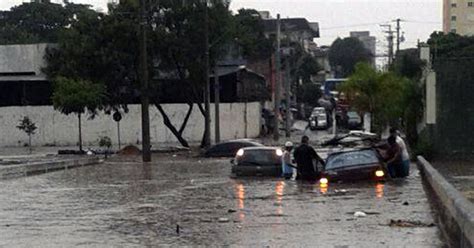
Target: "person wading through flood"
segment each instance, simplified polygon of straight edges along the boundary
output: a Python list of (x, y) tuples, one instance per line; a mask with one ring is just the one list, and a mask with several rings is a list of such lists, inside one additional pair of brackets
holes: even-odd
[(406, 144), (402, 138), (401, 138), (397, 129), (395, 128), (391, 128), (390, 131), (390, 136), (394, 136), (396, 138), (396, 142), (399, 146), (401, 150), (402, 169), (402, 173), (398, 176), (405, 177), (409, 175), (410, 162), (410, 159)]
[(285, 143), (285, 146), (282, 158), (282, 176), (287, 180), (292, 178), (293, 174), (293, 168), (297, 168), (292, 164), (291, 153), (293, 149), (293, 143), (289, 141)]
[(387, 140), (389, 146), (386, 152), (385, 161), (387, 164), (389, 174), (391, 178), (394, 178), (403, 177), (403, 167), (402, 162), (401, 149), (399, 145), (398, 145), (396, 141), (396, 137), (392, 136), (389, 136)]
[(308, 143), (310, 138), (307, 136), (303, 136), (301, 141), (301, 145), (295, 150), (294, 155), (297, 165), (297, 175), (296, 179), (303, 180), (308, 180), (312, 181), (317, 180), (318, 174), (317, 167), (314, 167), (313, 160), (318, 160), (324, 167), (325, 162)]

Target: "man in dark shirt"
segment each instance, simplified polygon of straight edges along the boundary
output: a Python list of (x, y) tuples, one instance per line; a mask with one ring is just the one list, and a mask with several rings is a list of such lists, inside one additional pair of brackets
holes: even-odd
[(313, 164), (314, 158), (324, 165), (325, 164), (324, 160), (320, 157), (312, 147), (308, 145), (309, 140), (309, 136), (303, 136), (301, 141), (301, 145), (295, 150), (294, 155), (297, 165), (297, 179), (304, 180), (317, 180), (318, 176), (317, 168), (315, 168)]

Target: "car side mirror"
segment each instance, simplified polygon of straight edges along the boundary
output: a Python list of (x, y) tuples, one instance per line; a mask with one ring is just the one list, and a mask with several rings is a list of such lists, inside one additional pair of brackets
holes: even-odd
[(230, 163), (233, 164), (235, 163), (235, 159), (234, 158), (230, 160)]

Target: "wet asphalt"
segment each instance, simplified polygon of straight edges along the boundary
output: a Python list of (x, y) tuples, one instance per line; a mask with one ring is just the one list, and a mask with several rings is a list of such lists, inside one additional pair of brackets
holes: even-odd
[[(150, 247), (173, 246), (314, 247), (442, 247), (439, 228), (434, 222), (434, 212), (430, 206), (418, 172), (413, 165), (409, 178), (381, 183), (369, 182), (330, 184), (326, 187), (315, 184), (275, 178), (230, 178), (230, 159), (202, 159), (186, 153), (157, 155), (152, 164), (142, 165), (137, 157), (115, 157), (104, 164), (9, 180), (0, 181), (0, 247)], [(390, 225), (391, 220), (411, 221), (418, 224), (406, 226)], [(364, 212), (366, 217), (354, 217), (356, 211)]]

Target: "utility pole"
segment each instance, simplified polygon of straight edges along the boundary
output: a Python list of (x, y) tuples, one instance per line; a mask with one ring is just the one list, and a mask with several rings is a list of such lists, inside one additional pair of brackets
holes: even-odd
[(281, 53), (280, 48), (281, 45), (280, 40), (281, 31), (280, 22), (280, 14), (277, 14), (276, 29), (276, 38), (277, 42), (275, 58), (276, 75), (275, 76), (275, 87), (274, 94), (275, 92), (274, 101), (274, 126), (273, 137), (275, 141), (279, 141), (279, 121), (278, 116), (279, 118), (280, 92), (280, 71), (281, 67), (280, 54)]
[(392, 31), (392, 26), (389, 24), (385, 25), (379, 25), (382, 27), (388, 27), (389, 30), (384, 32), (388, 34), (387, 38), (388, 44), (388, 65), (390, 66), (393, 62), (394, 55), (393, 52), (393, 45), (394, 35), (394, 31)]
[(146, 30), (148, 22), (147, 23), (145, 0), (140, 0), (140, 13), (141, 11), (140, 19), (140, 37), (139, 41), (140, 45), (139, 47), (140, 51), (140, 66), (141, 94), (142, 135), (142, 158), (143, 162), (151, 162), (150, 137), (150, 128), (149, 111), (148, 78), (147, 57)]
[(209, 67), (209, 55), (210, 57), (209, 48), (209, 22), (208, 7), (207, 0), (204, 0), (204, 12), (205, 28), (204, 32), (205, 52), (205, 70), (204, 77), (205, 75), (204, 82), (204, 94), (205, 116), (205, 128), (203, 144), (201, 144), (205, 147), (209, 147), (211, 143), (210, 132), (210, 96)]
[(400, 23), (401, 19), (399, 18), (397, 18), (396, 21), (397, 25), (396, 29), (397, 37), (397, 41), (396, 56), (399, 52), (400, 48), (400, 28), (401, 30)]
[(287, 49), (288, 53), (286, 54), (285, 63), (285, 75), (286, 73), (285, 81), (286, 107), (285, 120), (286, 118), (285, 125), (285, 135), (288, 139), (291, 135), (291, 126), (290, 113), (291, 115), (290, 108), (290, 100), (291, 102), (290, 94), (291, 88), (290, 61), (289, 63), (290, 55), (290, 43), (288, 39), (287, 45)]
[(215, 112), (215, 143), (219, 143), (220, 141), (220, 121), (219, 116), (220, 92), (220, 88), (218, 70), (218, 65), (216, 60), (214, 70), (214, 92)]

